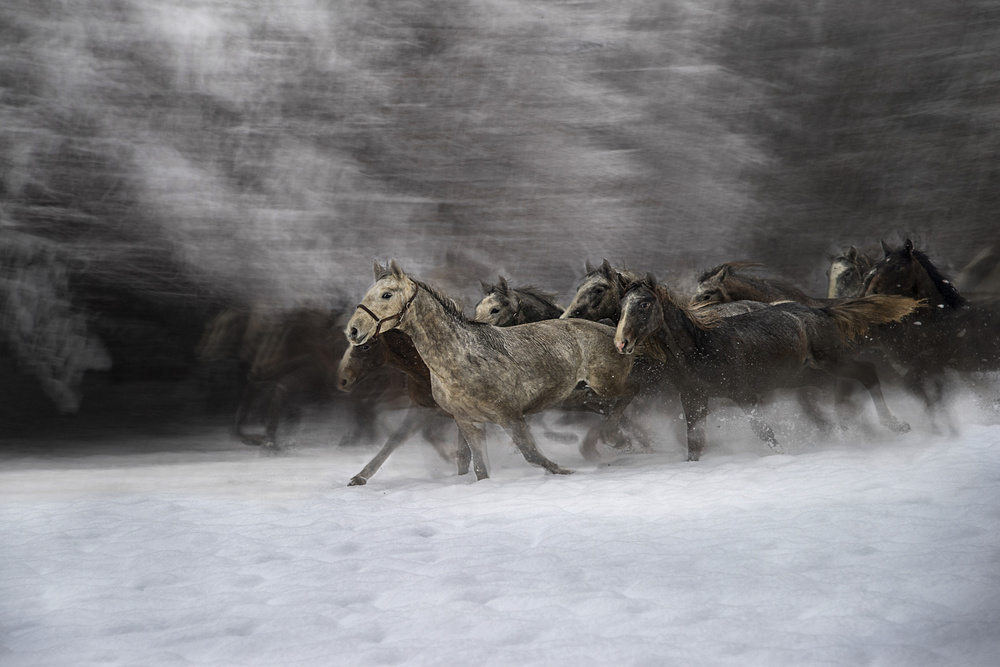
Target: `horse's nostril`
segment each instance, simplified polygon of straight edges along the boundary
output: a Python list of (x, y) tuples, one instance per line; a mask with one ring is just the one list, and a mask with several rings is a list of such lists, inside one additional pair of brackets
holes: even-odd
[(356, 338), (358, 333), (358, 331), (356, 327), (352, 327), (350, 330), (350, 334), (352, 338)]
[(340, 384), (342, 386), (347, 386), (348, 381), (345, 377), (344, 379), (341, 379)]

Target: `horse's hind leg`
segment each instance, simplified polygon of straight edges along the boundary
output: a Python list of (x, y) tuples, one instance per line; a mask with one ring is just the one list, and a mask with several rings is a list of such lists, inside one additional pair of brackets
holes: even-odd
[(782, 450), (771, 427), (766, 422), (761, 415), (758, 400), (754, 398), (742, 400), (738, 402), (739, 407), (743, 410), (747, 417), (753, 432), (775, 452), (781, 453)]
[(511, 437), (515, 445), (520, 450), (526, 461), (533, 465), (544, 468), (548, 472), (554, 474), (570, 474), (574, 471), (562, 467), (548, 459), (539, 451), (526, 422), (523, 417), (500, 425)]
[(910, 431), (910, 425), (896, 418), (888, 408), (881, 390), (878, 375), (874, 364), (864, 361), (852, 360), (840, 365), (834, 372), (837, 376), (851, 378), (857, 380), (863, 384), (870, 394), (881, 424), (892, 431), (903, 433)]
[(698, 461), (705, 445), (705, 426), (708, 410), (708, 404), (707, 397), (698, 394), (694, 395), (682, 392), (681, 401), (687, 425), (687, 433), (688, 461)]
[[(429, 421), (423, 430), (422, 435), (434, 448), (442, 459), (450, 463), (456, 463), (459, 475), (463, 475), (469, 472), (471, 461), (471, 451), (460, 431), (458, 433), (458, 441), (453, 443), (445, 441), (438, 427), (444, 424), (434, 424)], [(447, 418), (447, 425), (455, 424), (449, 414)], [(444, 421), (435, 419), (434, 421)]]
[(489, 477), (488, 470), (488, 457), (485, 444), (485, 436), (483, 430), (472, 423), (468, 421), (460, 421), (456, 419), (460, 430), (468, 445), (471, 452), (472, 463), (477, 479), (481, 480)]
[(349, 486), (364, 485), (385, 462), (391, 454), (403, 444), (424, 425), (430, 414), (429, 410), (415, 406), (411, 406), (404, 417), (400, 425), (390, 436), (375, 457), (356, 475), (349, 482)]

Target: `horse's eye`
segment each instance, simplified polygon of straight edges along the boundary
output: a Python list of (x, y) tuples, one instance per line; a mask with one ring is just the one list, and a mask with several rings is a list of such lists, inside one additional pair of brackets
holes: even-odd
[(381, 298), (386, 300), (392, 298), (392, 293), (390, 292), (386, 292), (384, 293), (383, 293)]
[(363, 344), (360, 349), (363, 351), (367, 351), (371, 348), (370, 344)]
[(603, 287), (596, 287), (593, 291), (597, 294), (602, 294), (605, 290), (607, 288)]
[(645, 302), (640, 302), (638, 306), (641, 309), (647, 309), (650, 307), (650, 303), (643, 301)]
[(500, 311), (500, 309), (495, 307), (491, 309), (490, 314), (498, 314)]

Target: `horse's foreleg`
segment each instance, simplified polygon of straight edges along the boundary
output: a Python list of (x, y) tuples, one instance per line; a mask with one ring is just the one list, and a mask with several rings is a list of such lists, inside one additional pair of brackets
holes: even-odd
[(236, 410), (233, 421), (230, 428), (232, 436), (245, 444), (252, 445), (259, 445), (261, 442), (248, 442), (243, 432), (243, 426), (247, 418), (247, 414), (251, 410), (257, 391), (256, 387), (248, 381)]
[(288, 390), (286, 386), (280, 382), (275, 385), (268, 405), (267, 420), (264, 437), (261, 445), (266, 448), (277, 451), (278, 447), (276, 438), (278, 427), (282, 417)]
[(530, 464), (543, 468), (548, 472), (554, 474), (570, 474), (574, 471), (562, 467), (545, 457), (538, 448), (531, 434), (527, 423), (522, 417), (500, 425), (512, 439), (515, 445)]
[(403, 444), (426, 423), (428, 417), (432, 414), (429, 410), (415, 406), (410, 406), (400, 425), (390, 436), (375, 457), (356, 475), (350, 480), (349, 485), (364, 485), (386, 461), (391, 454)]
[(896, 418), (888, 408), (881, 390), (879, 378), (874, 364), (863, 361), (853, 360), (838, 369), (837, 375), (855, 379), (862, 383), (869, 392), (881, 424), (892, 431), (903, 433), (910, 431), (910, 425)]
[(707, 397), (700, 395), (694, 395), (682, 392), (681, 401), (687, 425), (687, 433), (688, 461), (698, 461), (705, 445), (705, 426), (708, 410), (708, 404)]
[(763, 441), (774, 451), (780, 453), (782, 452), (781, 448), (771, 427), (763, 418), (760, 413), (759, 403), (756, 397), (744, 399), (737, 402), (748, 418), (751, 428), (757, 437)]
[(468, 421), (460, 421), (456, 419), (462, 435), (465, 439), (471, 451), (472, 463), (477, 479), (480, 480), (488, 478), (488, 457), (485, 444), (485, 435), (483, 429)]

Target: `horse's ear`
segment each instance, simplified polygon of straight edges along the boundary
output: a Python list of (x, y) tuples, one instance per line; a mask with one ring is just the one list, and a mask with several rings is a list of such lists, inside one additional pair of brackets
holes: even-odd
[(732, 268), (730, 264), (724, 264), (717, 273), (714, 277), (720, 280), (724, 279), (730, 275)]
[(858, 251), (855, 246), (851, 246), (848, 251), (846, 255), (847, 259), (851, 261), (855, 261), (858, 256)]
[(508, 285), (507, 281), (504, 276), (498, 274), (498, 284), (501, 289), (506, 292), (508, 289)]
[(484, 296), (489, 295), (491, 291), (493, 286), (485, 281), (480, 279), (481, 288)]
[(588, 261), (590, 260), (586, 260), (585, 263), (585, 270), (587, 274), (589, 274), (593, 273), (595, 269), (594, 269), (593, 265)]
[(386, 272), (386, 268), (380, 265), (379, 262), (375, 259), (373, 268), (374, 276), (376, 280), (380, 279)]
[(600, 269), (603, 274), (609, 279), (613, 277), (615, 273), (616, 273), (608, 260), (604, 259), (601, 265)]
[(647, 272), (645, 279), (653, 289), (658, 284), (658, 280), (652, 272)]
[(402, 279), (405, 275), (395, 259), (391, 259), (387, 268), (394, 277)]
[(890, 255), (892, 252), (892, 250), (888, 244), (882, 239), (880, 242), (882, 249), (886, 256)]
[(906, 238), (904, 242), (903, 249), (906, 253), (908, 255), (912, 254), (914, 247), (910, 238)]

